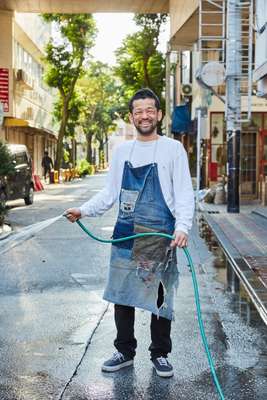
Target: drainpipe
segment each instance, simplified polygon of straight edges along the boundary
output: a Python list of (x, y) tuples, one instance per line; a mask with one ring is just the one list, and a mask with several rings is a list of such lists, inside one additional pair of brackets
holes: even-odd
[(240, 0), (227, 0), (227, 30), (226, 53), (226, 119), (227, 141), (227, 174), (228, 178), (227, 211), (229, 213), (239, 213), (240, 209), (239, 198), (239, 182), (240, 160), (240, 142), (241, 124), (240, 120), (241, 116), (241, 87), (240, 83), (241, 73), (241, 19)]
[(170, 56), (171, 52), (170, 49), (170, 45), (168, 42), (168, 49), (166, 55), (166, 62), (165, 91), (165, 118), (166, 136), (170, 137), (171, 135), (171, 114), (170, 105), (171, 107), (170, 101), (171, 103), (170, 94), (170, 72), (171, 74), (170, 65)]

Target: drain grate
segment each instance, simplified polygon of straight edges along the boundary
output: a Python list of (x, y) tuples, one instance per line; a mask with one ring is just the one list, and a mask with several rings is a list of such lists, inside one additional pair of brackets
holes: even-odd
[(266, 287), (267, 287), (267, 256), (245, 256), (244, 258), (247, 263), (252, 270), (259, 276)]

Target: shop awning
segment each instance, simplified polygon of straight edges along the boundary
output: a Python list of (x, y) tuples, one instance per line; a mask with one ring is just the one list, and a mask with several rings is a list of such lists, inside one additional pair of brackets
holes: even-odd
[(192, 126), (190, 114), (189, 107), (188, 105), (179, 105), (181, 106), (176, 106), (173, 112), (172, 117), (172, 121), (171, 132), (174, 133), (188, 133), (192, 131)]
[(23, 119), (14, 118), (10, 117), (5, 117), (4, 122), (4, 126), (7, 127), (28, 127), (29, 125), (28, 121), (27, 121)]

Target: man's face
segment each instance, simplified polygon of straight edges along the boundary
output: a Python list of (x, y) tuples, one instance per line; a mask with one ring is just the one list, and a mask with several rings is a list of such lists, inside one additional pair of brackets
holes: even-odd
[(162, 116), (162, 112), (156, 108), (155, 104), (155, 100), (151, 98), (146, 98), (144, 99), (138, 99), (133, 102), (133, 110), (130, 114), (130, 120), (134, 125), (137, 130), (141, 135), (148, 136), (156, 131), (157, 123), (161, 120)]

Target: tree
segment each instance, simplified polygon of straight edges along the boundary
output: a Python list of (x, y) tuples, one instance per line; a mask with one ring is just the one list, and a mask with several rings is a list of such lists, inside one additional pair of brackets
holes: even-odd
[(86, 136), (87, 142), (87, 160), (90, 164), (94, 162), (92, 155), (92, 143), (94, 139), (99, 142), (99, 159), (103, 161), (103, 155), (104, 145), (108, 139), (108, 134), (114, 126), (113, 122), (118, 105), (118, 86), (107, 65), (98, 61), (90, 64), (90, 67), (84, 77), (79, 83), (80, 96), (84, 104), (81, 116), (80, 123)]
[(163, 54), (158, 49), (160, 31), (167, 18), (167, 14), (140, 14), (133, 17), (140, 30), (133, 34), (129, 35), (125, 38), (121, 47), (116, 52), (117, 65), (115, 68), (115, 72), (122, 81), (124, 86), (124, 95), (127, 103), (134, 92), (142, 87), (149, 87), (159, 96), (163, 110), (165, 109), (165, 105), (163, 97), (163, 91), (165, 80), (165, 62)]
[(71, 103), (73, 99), (77, 80), (81, 77), (84, 72), (84, 65), (88, 60), (88, 51), (94, 45), (94, 41), (96, 34), (96, 26), (93, 17), (89, 14), (42, 14), (44, 21), (52, 23), (55, 25), (59, 33), (59, 35), (49, 41), (46, 47), (46, 52), (45, 59), (47, 66), (47, 70), (45, 76), (45, 80), (48, 86), (58, 89), (60, 98), (58, 105), (60, 113), (60, 123), (55, 164), (56, 169), (60, 168), (63, 156), (63, 141), (66, 131), (71, 111)]
[(11, 153), (10, 153), (8, 148), (5, 144), (0, 141), (0, 178), (10, 174), (14, 173), (15, 169)]
[[(75, 133), (76, 133), (75, 129), (78, 123), (79, 123), (80, 115), (83, 106), (83, 102), (80, 97), (77, 90), (75, 90), (71, 99), (69, 103), (69, 113), (68, 118), (65, 129), (65, 133), (64, 137), (75, 139)], [(62, 98), (60, 97), (56, 103), (54, 104), (54, 108), (53, 115), (56, 121), (60, 123), (61, 119), (62, 112), (63, 106)], [(73, 151), (67, 151), (65, 148), (64, 154), (68, 156), (68, 161), (71, 161), (74, 166), (75, 160), (75, 156)], [(62, 157), (65, 158), (65, 156)]]

